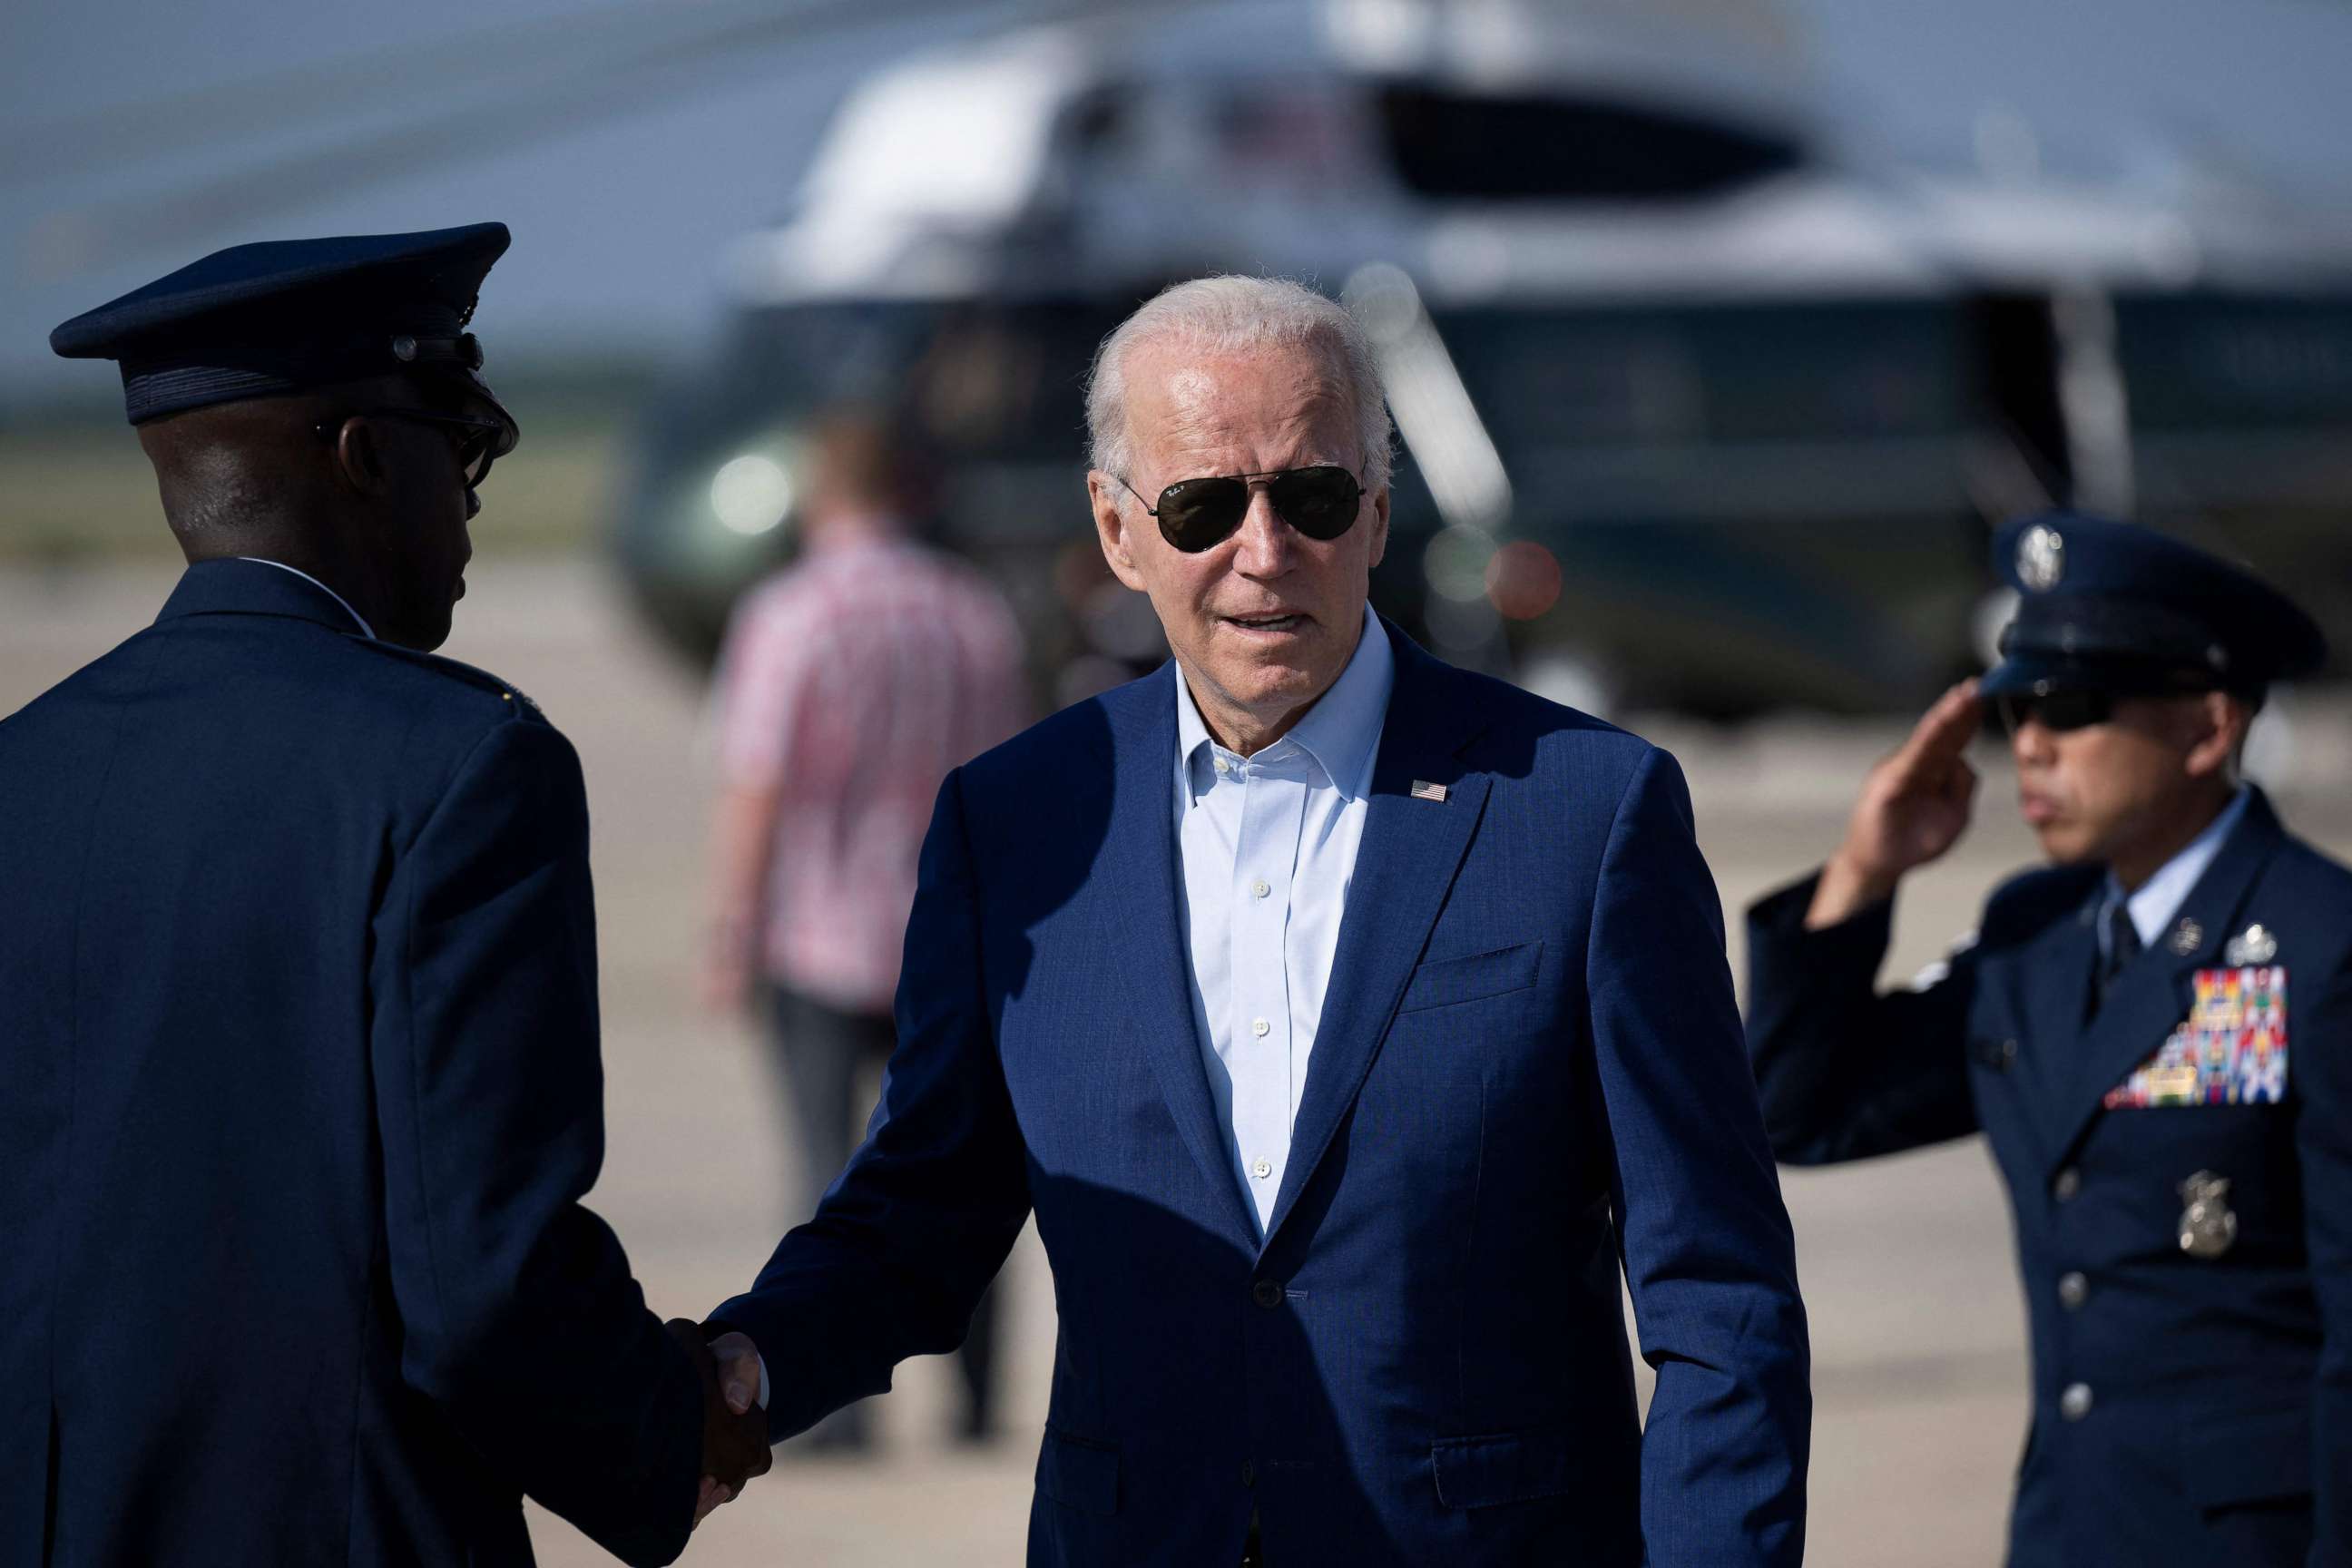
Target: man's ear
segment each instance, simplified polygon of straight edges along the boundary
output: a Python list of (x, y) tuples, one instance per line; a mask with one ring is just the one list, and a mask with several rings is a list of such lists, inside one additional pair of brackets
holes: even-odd
[(383, 489), (388, 479), (388, 467), (376, 424), (364, 417), (354, 416), (344, 419), (336, 431), (333, 451), (336, 472), (344, 485), (357, 492), (372, 494)]
[(1369, 566), (1377, 567), (1383, 559), (1389, 533), (1391, 495), (1389, 486), (1385, 483), (1372, 495), (1372, 532), (1370, 545)]
[(1099, 470), (1089, 470), (1087, 480), (1090, 505), (1105, 560), (1114, 575), (1128, 588), (1143, 592), (1146, 584), (1134, 559), (1131, 521), (1122, 503), (1123, 491), (1110, 476)]
[(2200, 731), (2185, 758), (2185, 769), (2194, 777), (2209, 777), (2227, 772), (2240, 752), (2252, 719), (2251, 706), (2234, 694), (2216, 690), (2201, 694), (2193, 711)]

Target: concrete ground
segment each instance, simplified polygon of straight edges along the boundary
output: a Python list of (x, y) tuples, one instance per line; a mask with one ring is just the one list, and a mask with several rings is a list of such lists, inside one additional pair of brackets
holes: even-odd
[[(593, 562), (563, 558), (478, 562), (447, 654), (494, 669), (539, 700), (583, 754), (592, 804), (603, 963), (610, 1156), (592, 1202), (620, 1231), (656, 1310), (697, 1316), (747, 1282), (794, 1214), (780, 1095), (755, 1033), (743, 1023), (698, 1016), (689, 1001), (709, 788), (699, 684), (649, 643)], [(2006, 1493), (2025, 1415), (2021, 1324), (2002, 1199), (1985, 1152), (1973, 1142), (1853, 1169), (1783, 1175), (1812, 1323), (1817, 1402), (1810, 1561), (1825, 1568), (1972, 1568), (1999, 1561)], [(1012, 1261), (1002, 1437), (979, 1449), (950, 1443), (953, 1368), (940, 1361), (909, 1364), (879, 1406), (880, 1452), (863, 1463), (781, 1455), (773, 1474), (704, 1526), (686, 1560), (709, 1568), (1019, 1562), (1054, 1335), (1051, 1282), (1032, 1233)], [(1899, 738), (1900, 725), (1790, 721), (1735, 731), (1633, 721), (1684, 758), (1740, 963), (1739, 909), (1829, 849), (1862, 769)], [(152, 617), (175, 574), (145, 567), (0, 574), (0, 715)], [(1985, 887), (2032, 853), (2009, 806), (2006, 762), (1986, 745), (1980, 820), (1952, 858), (1916, 878), (1901, 906), (1890, 974), (1908, 974), (1969, 924)], [(2352, 848), (2352, 824), (2326, 782), (2352, 776), (2352, 714), (2341, 700), (2288, 707), (2266, 744), (2287, 816), (2341, 857)], [(533, 1509), (532, 1531), (543, 1562), (558, 1566), (609, 1561), (560, 1521)]]

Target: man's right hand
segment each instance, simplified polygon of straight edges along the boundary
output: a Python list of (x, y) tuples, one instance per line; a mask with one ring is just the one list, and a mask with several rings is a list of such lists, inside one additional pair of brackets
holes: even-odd
[(772, 1459), (763, 1412), (736, 1403), (722, 1385), (721, 1369), (698, 1324), (678, 1318), (663, 1325), (693, 1360), (704, 1394), (703, 1475), (693, 1519), (697, 1526), (711, 1511), (738, 1495), (750, 1479), (767, 1473)]
[(1921, 719), (1903, 745), (1871, 769), (1849, 821), (1844, 839), (1824, 867), (1804, 923), (1809, 930), (1837, 924), (1891, 895), (1904, 874), (1948, 852), (1968, 826), (1978, 776), (1963, 754), (1979, 728), (1981, 714), (1976, 680), (1969, 679), (1948, 689)]

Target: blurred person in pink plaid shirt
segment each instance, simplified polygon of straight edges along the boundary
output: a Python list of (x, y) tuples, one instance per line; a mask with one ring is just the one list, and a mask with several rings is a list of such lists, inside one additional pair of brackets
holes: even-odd
[[(730, 626), (719, 667), (719, 797), (711, 878), (714, 910), (704, 976), (705, 1000), (722, 1010), (770, 1004), (772, 1037), (791, 1100), (811, 1208), (845, 1163), (866, 1110), (856, 1093), (861, 1067), (886, 1059), (896, 1040), (891, 1010), (922, 838), (947, 772), (1017, 731), (1029, 718), (1019, 626), (1003, 596), (970, 565), (910, 536), (904, 450), (886, 425), (863, 413), (836, 413), (814, 439), (802, 557), (747, 594)], [(984, 1301), (960, 1355), (969, 1398), (961, 1435), (977, 1440), (988, 1435), (994, 1310)], [(818, 1446), (853, 1450), (866, 1444), (864, 1411), (851, 1406), (810, 1434)]]

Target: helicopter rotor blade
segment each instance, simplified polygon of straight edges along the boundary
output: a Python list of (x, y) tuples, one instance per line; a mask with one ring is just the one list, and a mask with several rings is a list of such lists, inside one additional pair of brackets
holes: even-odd
[[(51, 214), (34, 226), (27, 246), (27, 269), (37, 277), (61, 276), (102, 256), (176, 248), (276, 212), (407, 174), (485, 148), (508, 149), (671, 103), (684, 87), (708, 87), (713, 66), (739, 68), (781, 45), (823, 42), (909, 20), (952, 19), (955, 28), (934, 37), (950, 37), (1114, 10), (1102, 0), (1014, 0), (1012, 4), (975, 6), (945, 0), (814, 0), (782, 15), (769, 7), (738, 9), (729, 26), (577, 70), (530, 94), (437, 113), (433, 118), (243, 169), (171, 195), (142, 194)], [(1162, 7), (1130, 4), (1115, 7), (1119, 16)]]
[[(746, 15), (773, 14), (773, 6), (741, 3), (699, 6), (688, 13), (666, 0), (618, 0), (559, 16), (501, 23), (428, 44), (371, 47), (324, 61), (285, 67), (179, 92), (95, 107), (8, 128), (1, 138), (0, 186), (38, 184), (205, 150), (256, 136), (285, 133), (309, 121), (398, 110), (428, 93), (446, 98), (455, 88), (509, 89), (518, 75), (545, 78), (553, 68), (620, 60), (682, 41), (695, 31), (721, 31)], [(680, 26), (681, 15), (704, 23), (699, 29)]]

